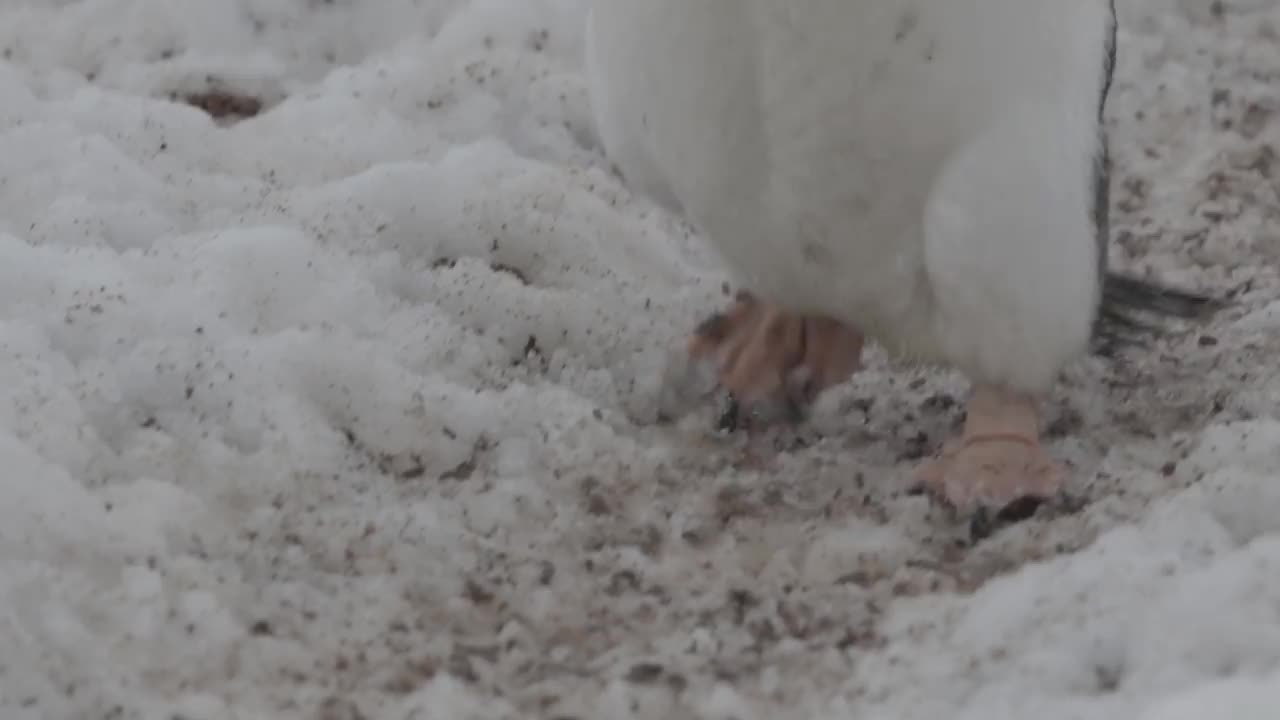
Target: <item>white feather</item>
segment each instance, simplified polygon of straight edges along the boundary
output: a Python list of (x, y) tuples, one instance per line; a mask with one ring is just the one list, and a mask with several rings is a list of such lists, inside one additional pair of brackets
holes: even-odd
[(828, 314), (856, 326), (901, 356), (952, 365), (976, 380), (1030, 392), (1044, 391), (1062, 367), (1087, 348), (1100, 282), (1090, 180), (1099, 147), (1098, 111), (1110, 14), (1105, 0), (595, 0), (588, 26), (588, 60), (596, 118), (605, 147), (631, 184), (688, 215), (705, 233), (746, 288), (793, 311)]

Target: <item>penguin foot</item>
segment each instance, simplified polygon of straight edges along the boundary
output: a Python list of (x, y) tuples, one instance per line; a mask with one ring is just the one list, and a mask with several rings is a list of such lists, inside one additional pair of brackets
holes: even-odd
[(1065, 474), (1060, 465), (1050, 458), (1039, 442), (1039, 410), (1035, 399), (989, 386), (978, 386), (968, 404), (966, 424), (960, 436), (947, 442), (937, 457), (925, 463), (916, 475), (927, 490), (976, 522), (988, 523), (992, 519), (1004, 522), (1015, 521), (1029, 516), (1039, 504), (1058, 494), (1064, 483)]
[(781, 399), (796, 421), (804, 406), (811, 402), (824, 390), (845, 381), (860, 367), (864, 340), (862, 334), (830, 318), (792, 314), (759, 300), (749, 293), (740, 292), (729, 309), (705, 320), (689, 339), (688, 350), (696, 360), (710, 359), (716, 363), (720, 385), (731, 393), (735, 409)]

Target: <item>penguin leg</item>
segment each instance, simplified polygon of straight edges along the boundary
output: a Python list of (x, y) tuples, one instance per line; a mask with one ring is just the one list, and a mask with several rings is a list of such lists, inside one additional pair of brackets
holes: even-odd
[(1092, 182), (1099, 151), (1097, 128), (1088, 115), (1073, 111), (1070, 103), (1049, 102), (1012, 108), (953, 155), (936, 180), (925, 214), (924, 268), (933, 312), (928, 334), (943, 361), (965, 374), (974, 383), (964, 430), (944, 446), (939, 456), (919, 469), (919, 478), (956, 508), (975, 520), (993, 513), (1005, 517), (1023, 512), (1031, 500), (1045, 500), (1059, 493), (1067, 474), (1050, 459), (1041, 443), (1039, 402), (1051, 391), (1061, 370), (1087, 351), (1101, 293), (1102, 278)]
[(797, 412), (824, 390), (845, 381), (860, 368), (864, 338), (861, 333), (829, 318), (795, 314), (759, 300), (750, 293), (740, 292), (731, 308), (704, 321), (689, 339), (688, 351), (696, 360), (711, 359), (716, 365), (720, 383), (741, 404), (749, 405), (781, 399)]
[(976, 386), (967, 405), (967, 417), (963, 431), (944, 446), (939, 456), (925, 463), (918, 471), (917, 477), (927, 489), (967, 516), (983, 510), (1003, 511), (1019, 503), (1044, 501), (1057, 494), (1062, 489), (1065, 473), (1040, 444), (1040, 416), (1038, 399), (1033, 396), (985, 384)]

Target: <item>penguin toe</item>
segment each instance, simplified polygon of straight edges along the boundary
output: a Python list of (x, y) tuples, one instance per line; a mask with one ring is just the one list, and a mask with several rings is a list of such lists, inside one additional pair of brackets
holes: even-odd
[(1059, 464), (1050, 458), (1039, 443), (1015, 437), (952, 439), (938, 456), (925, 463), (918, 472), (918, 479), (931, 494), (969, 520), (971, 537), (976, 540), (986, 537), (1003, 527), (1029, 518), (1045, 503), (1061, 493), (1064, 483), (1065, 473)]

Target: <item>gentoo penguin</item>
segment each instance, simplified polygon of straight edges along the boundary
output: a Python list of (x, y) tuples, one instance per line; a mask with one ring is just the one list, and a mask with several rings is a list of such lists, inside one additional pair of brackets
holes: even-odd
[(1115, 60), (1116, 22), (1113, 0), (593, 0), (587, 25), (587, 62), (593, 110), (604, 149), (627, 183), (684, 215), (703, 232), (749, 293), (693, 333), (691, 350), (718, 359), (722, 384), (746, 402), (782, 390), (799, 371), (811, 393), (847, 379), (859, 365), (864, 337), (876, 340), (897, 358), (960, 369), (974, 384), (963, 430), (917, 471), (924, 484), (963, 512), (999, 510), (1014, 501), (1056, 494), (1064, 473), (1040, 445), (1040, 403), (1065, 366), (1105, 340), (1114, 340), (1139, 327), (1135, 311), (1188, 315), (1198, 312), (1206, 299), (1107, 271), (1109, 161), (1102, 120)]

